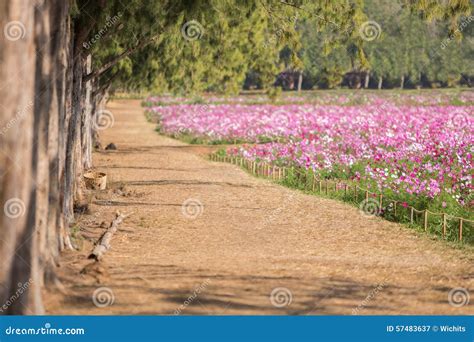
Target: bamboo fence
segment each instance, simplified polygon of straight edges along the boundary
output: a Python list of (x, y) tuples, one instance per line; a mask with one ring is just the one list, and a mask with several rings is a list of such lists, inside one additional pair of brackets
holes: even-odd
[[(474, 221), (445, 213), (439, 213), (426, 210), (419, 210), (402, 202), (390, 199), (382, 194), (373, 192), (363, 188), (356, 184), (349, 184), (344, 182), (317, 178), (315, 175), (308, 177), (308, 173), (302, 172), (294, 168), (280, 167), (263, 162), (258, 162), (238, 157), (221, 156), (215, 153), (210, 155), (210, 160), (214, 161), (225, 162), (240, 166), (254, 175), (261, 177), (268, 178), (275, 181), (281, 181), (286, 179), (290, 173), (295, 174), (297, 179), (304, 184), (304, 189), (328, 196), (331, 194), (343, 194), (345, 198), (352, 198), (355, 202), (359, 202), (359, 198), (363, 196), (365, 202), (372, 201), (376, 201), (380, 214), (385, 204), (390, 210), (394, 218), (402, 211), (408, 211), (407, 221), (412, 225), (418, 225), (422, 227), (425, 232), (430, 232), (440, 230), (439, 234), (445, 239), (448, 235), (448, 221), (457, 221), (456, 240), (463, 242), (463, 237), (466, 224), (473, 224)], [(439, 219), (440, 225), (436, 224), (430, 226), (430, 217), (435, 217)]]

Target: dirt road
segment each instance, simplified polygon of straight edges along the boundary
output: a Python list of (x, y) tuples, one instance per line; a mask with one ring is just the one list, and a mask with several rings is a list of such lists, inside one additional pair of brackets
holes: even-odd
[[(95, 168), (108, 174), (111, 189), (90, 198), (92, 212), (80, 218), (77, 227), (85, 238), (76, 242), (81, 251), (65, 253), (60, 273), (62, 288), (46, 293), (46, 307), (49, 314), (375, 314), (474, 314), (473, 303), (458, 307), (449, 303), (448, 298), (450, 290), (461, 288), (452, 299), (463, 304), (468, 300), (462, 289), (474, 291), (473, 253), (453, 249), (446, 244), (415, 233), (405, 227), (376, 218), (368, 218), (360, 214), (358, 209), (342, 203), (303, 194), (264, 180), (253, 177), (236, 166), (208, 161), (202, 155), (205, 148), (188, 145), (156, 134), (154, 125), (146, 121), (138, 101), (125, 100), (111, 103), (109, 107), (115, 118), (115, 126), (101, 132), (102, 143), (115, 142), (118, 150), (94, 153)], [(112, 241), (112, 249), (98, 265), (85, 258), (93, 243), (104, 230), (116, 210), (133, 213), (121, 226)]]

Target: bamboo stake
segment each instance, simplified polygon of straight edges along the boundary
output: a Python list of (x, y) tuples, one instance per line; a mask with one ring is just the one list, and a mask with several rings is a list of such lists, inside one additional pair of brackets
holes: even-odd
[(328, 180), (326, 180), (325, 183), (325, 194), (328, 195), (329, 185), (328, 184)]
[(393, 202), (394, 206), (394, 216), (398, 215), (397, 214), (397, 201), (395, 201)]
[(459, 223), (459, 241), (462, 242), (463, 232), (463, 220), (464, 219), (460, 218)]
[(322, 191), (322, 182), (323, 181), (319, 180), (319, 193), (323, 192)]
[(446, 237), (447, 222), (446, 221), (446, 215), (444, 212), (442, 215), (443, 225), (443, 229), (442, 234), (443, 232), (443, 237)]
[(409, 208), (411, 209), (410, 216), (410, 223), (413, 224), (414, 216), (414, 208), (412, 207)]
[(365, 201), (368, 202), (369, 197), (369, 193), (367, 189), (365, 192)]
[(379, 197), (379, 210), (382, 210), (383, 204), (383, 194), (380, 194)]
[(426, 233), (428, 229), (428, 211), (429, 210), (425, 209), (424, 214), (424, 229)]

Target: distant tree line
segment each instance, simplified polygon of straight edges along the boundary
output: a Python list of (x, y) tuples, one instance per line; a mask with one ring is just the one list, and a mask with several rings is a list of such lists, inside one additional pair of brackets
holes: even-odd
[[(474, 17), (471, 12), (459, 18), (454, 27), (450, 21), (431, 21), (402, 2), (390, 0), (364, 0), (363, 11), (366, 19), (369, 24), (368, 31), (359, 30), (358, 35), (368, 34), (363, 49), (363, 59), (356, 43), (359, 37), (351, 35), (337, 25), (327, 25), (321, 30), (321, 18), (314, 16), (305, 16), (295, 24), (300, 37), (300, 48), (298, 55), (304, 66), (298, 71), (286, 62), (289, 48), (285, 47), (280, 54), (281, 58), (285, 63), (284, 71), (278, 74), (275, 79), (275, 85), (287, 89), (297, 89), (300, 82), (302, 89), (349, 87), (347, 88), (432, 88), (462, 86), (474, 86)], [(247, 75), (244, 87), (248, 89), (262, 87), (258, 82), (258, 75), (251, 73)], [(326, 42), (336, 42), (330, 46)]]

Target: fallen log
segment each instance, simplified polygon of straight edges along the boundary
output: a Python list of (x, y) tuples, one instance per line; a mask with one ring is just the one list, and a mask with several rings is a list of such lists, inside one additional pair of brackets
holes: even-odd
[(124, 219), (132, 214), (123, 214), (117, 211), (115, 219), (111, 223), (109, 227), (106, 231), (101, 237), (91, 253), (88, 257), (88, 259), (95, 259), (96, 261), (100, 261), (105, 253), (111, 248), (111, 240), (113, 235), (117, 230), (119, 225), (122, 223)]

